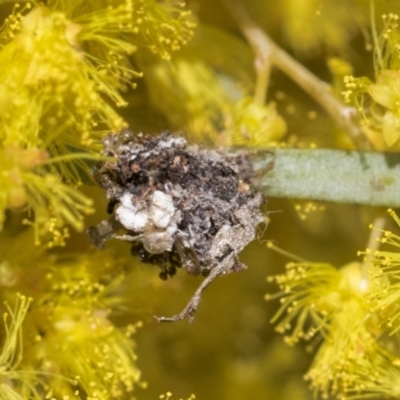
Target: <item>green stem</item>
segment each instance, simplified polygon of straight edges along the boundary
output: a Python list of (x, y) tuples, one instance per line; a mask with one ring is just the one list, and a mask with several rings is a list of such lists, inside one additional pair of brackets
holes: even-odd
[(390, 207), (400, 207), (400, 153), (381, 153), (318, 149), (276, 149), (267, 151), (251, 153), (250, 157), (257, 176), (256, 186), (270, 197), (279, 197), (360, 204)]

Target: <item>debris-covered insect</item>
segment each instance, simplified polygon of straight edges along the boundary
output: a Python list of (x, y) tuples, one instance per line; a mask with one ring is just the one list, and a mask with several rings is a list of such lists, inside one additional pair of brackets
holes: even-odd
[[(238, 259), (238, 254), (255, 236), (255, 227), (265, 219), (260, 211), (262, 195), (249, 189), (253, 171), (245, 155), (227, 155), (214, 150), (201, 150), (196, 146), (188, 147), (185, 139), (165, 133), (158, 137), (135, 135), (127, 131), (117, 134), (111, 134), (104, 139), (104, 155), (116, 157), (116, 162), (105, 161), (99, 164), (95, 172), (96, 181), (105, 189), (112, 218), (88, 229), (91, 240), (97, 247), (102, 247), (105, 240), (116, 238), (132, 243), (131, 252), (143, 262), (158, 265), (161, 269), (160, 276), (163, 280), (176, 273), (176, 268), (182, 266), (192, 275), (202, 275), (206, 277), (182, 312), (172, 317), (159, 317), (158, 321), (174, 321), (186, 318), (192, 319), (200, 301), (201, 293), (216, 276), (246, 268)], [(118, 236), (118, 231), (125, 231)]]

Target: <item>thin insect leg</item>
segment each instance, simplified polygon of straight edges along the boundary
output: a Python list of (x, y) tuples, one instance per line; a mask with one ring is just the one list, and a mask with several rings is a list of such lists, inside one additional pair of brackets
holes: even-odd
[(142, 240), (143, 236), (143, 235), (132, 236), (130, 235), (119, 235), (114, 238), (117, 239), (130, 242), (138, 241)]
[(189, 322), (193, 322), (195, 313), (200, 303), (202, 293), (211, 282), (217, 277), (224, 274), (226, 270), (222, 264), (212, 269), (209, 275), (205, 278), (192, 297), (182, 312), (171, 317), (154, 317), (160, 322), (172, 322), (182, 320), (188, 318)]

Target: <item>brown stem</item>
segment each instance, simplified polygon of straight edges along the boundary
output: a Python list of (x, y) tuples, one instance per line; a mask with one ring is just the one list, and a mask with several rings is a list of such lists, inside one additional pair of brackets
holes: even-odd
[(259, 58), (255, 60), (256, 77), (256, 81), (254, 97), (254, 101), (262, 105), (265, 104), (267, 96), (267, 92), (269, 84), (269, 80), (271, 71), (271, 63), (269, 58), (265, 58), (263, 59)]
[(241, 1), (239, 0), (222, 0), (231, 14), (254, 51), (257, 76), (255, 99), (263, 97), (261, 93), (266, 92), (266, 88), (258, 87), (259, 84), (263, 85), (268, 84), (268, 80), (263, 80), (260, 74), (264, 74), (272, 66), (277, 67), (301, 87), (306, 92), (335, 120), (339, 127), (348, 133), (357, 147), (364, 150), (370, 149), (370, 146), (362, 130), (356, 122), (357, 116), (356, 108), (346, 106), (337, 99), (332, 91), (331, 86), (317, 77), (293, 58), (281, 48), (251, 19)]

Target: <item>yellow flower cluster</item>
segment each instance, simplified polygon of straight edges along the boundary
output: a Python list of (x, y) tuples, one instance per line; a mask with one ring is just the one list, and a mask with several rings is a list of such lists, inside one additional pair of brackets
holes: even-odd
[(345, 88), (342, 94), (346, 102), (355, 104), (361, 116), (364, 126), (365, 133), (375, 148), (381, 150), (392, 146), (397, 143), (400, 136), (400, 75), (399, 71), (400, 61), (400, 35), (398, 21), (399, 17), (395, 14), (383, 15), (383, 21), (384, 27), (375, 44), (374, 59), (376, 79), (374, 83), (365, 77), (357, 78), (348, 75), (344, 78)]
[[(373, 290), (368, 293), (368, 300), (371, 311), (380, 314), (381, 320), (384, 327), (388, 329), (392, 335), (400, 330), (400, 307), (399, 303), (400, 299), (400, 277), (399, 273), (400, 261), (400, 254), (396, 251), (390, 251), (376, 250), (373, 252), (367, 250), (365, 254), (371, 258), (371, 267), (369, 270), (370, 277), (374, 284)], [(386, 244), (396, 248), (400, 248), (400, 236), (397, 235), (390, 231), (383, 231), (383, 237), (378, 239), (382, 244)], [(400, 227), (400, 220), (393, 210), (389, 210), (390, 215)]]
[[(281, 333), (289, 332), (285, 339), (288, 344), (293, 345), (300, 339), (310, 341), (309, 350), (319, 347), (306, 377), (315, 394), (320, 393), (325, 398), (332, 394), (341, 399), (354, 399), (360, 396), (386, 396), (398, 398), (400, 394), (399, 384), (400, 362), (392, 346), (399, 339), (386, 334), (396, 335), (400, 328), (399, 308), (400, 290), (399, 272), (400, 258), (399, 252), (375, 250), (366, 250), (364, 264), (355, 262), (338, 269), (328, 264), (302, 262), (288, 264), (286, 274), (270, 277), (269, 281), (278, 283), (281, 291), (273, 295), (267, 295), (267, 299), (280, 298), (281, 307), (271, 321), (276, 324), (276, 330)], [(382, 231), (384, 235), (379, 242), (400, 248), (400, 237), (389, 231)], [(400, 227), (400, 220), (393, 211), (388, 210), (396, 222)], [(318, 332), (320, 338), (315, 337)]]
[(30, 371), (25, 369), (21, 369), (22, 353), (22, 326), (32, 299), (17, 294), (16, 301), (13, 309), (6, 303), (6, 311), (3, 315), (4, 324), (6, 333), (0, 356), (0, 361), (1, 375), (3, 380), (9, 380), (13, 385), (2, 384), (0, 390), (0, 396), (5, 399), (25, 400), (24, 394), (32, 393), (35, 400), (39, 400), (41, 398), (37, 395), (36, 386), (43, 386), (40, 377), (34, 370)]
[[(328, 264), (299, 262), (287, 264), (287, 273), (267, 278), (271, 282), (276, 282), (282, 290), (272, 296), (268, 294), (267, 299), (279, 297), (282, 305), (272, 320), (273, 324), (279, 320), (276, 329), (280, 334), (291, 330), (290, 335), (285, 338), (286, 343), (293, 345), (300, 339), (311, 340), (319, 331), (324, 337), (328, 333), (333, 317), (343, 306), (354, 282), (351, 282), (356, 266), (350, 265), (340, 271)], [(294, 319), (296, 319), (294, 328), (291, 326)], [(308, 321), (312, 321), (311, 326)]]
[[(266, 147), (282, 138), (286, 132), (286, 123), (278, 113), (274, 103), (260, 104), (251, 97), (254, 90), (252, 71), (252, 55), (248, 47), (235, 37), (204, 25), (200, 25), (193, 40), (178, 53), (171, 62), (157, 61), (145, 54), (139, 53), (137, 57), (147, 85), (152, 106), (165, 116), (173, 128), (187, 132), (192, 140), (211, 143), (215, 145), (228, 146)], [(168, 101), (162, 100), (168, 97)]]
[[(85, 252), (66, 256), (48, 254), (49, 247), (64, 246), (69, 235), (68, 226), (82, 231), (84, 216), (93, 211), (92, 200), (80, 190), (83, 181), (90, 177), (89, 161), (97, 160), (103, 134), (123, 129), (127, 124), (115, 109), (127, 105), (122, 93), (135, 86), (134, 79), (141, 76), (131, 65), (132, 55), (141, 47), (165, 60), (192, 36), (193, 24), (182, 2), (147, 0), (48, 0), (44, 2), (34, 1), (17, 3), (0, 30), (0, 176), (0, 299), (16, 306), (4, 306), (5, 329), (1, 332), (0, 372), (1, 376), (0, 397), (6, 399), (74, 399), (103, 400), (127, 398), (138, 385), (142, 386), (132, 336), (141, 323), (119, 327), (109, 317), (122, 300), (116, 293), (125, 277), (125, 262), (110, 254)], [(18, 292), (31, 296), (35, 300), (18, 294)]]
[[(100, 62), (95, 63), (96, 58), (82, 49), (89, 31), (95, 32), (90, 45), (103, 37), (107, 30), (119, 25), (122, 31), (128, 22), (129, 4), (92, 14), (86, 25), (71, 21), (65, 12), (40, 5), (32, 8), (29, 3), (20, 12), (16, 11), (7, 20), (2, 30), (3, 45), (0, 52), (0, 63), (9, 67), (1, 69), (0, 88), (0, 134), (2, 177), (8, 184), (3, 190), (0, 214), (3, 218), (5, 208), (27, 208), (37, 232), (37, 237), (48, 232), (48, 221), (52, 220), (57, 232), (66, 222), (81, 230), (83, 215), (91, 212), (91, 201), (81, 194), (75, 186), (81, 181), (82, 155), (76, 155), (77, 162), (68, 161), (68, 155), (78, 149), (93, 150), (95, 141), (99, 134), (93, 129), (100, 122), (111, 129), (121, 129), (123, 121), (101, 95), (107, 95), (122, 104), (122, 99), (118, 93), (121, 73), (112, 75), (110, 71), (118, 71), (117, 67), (107, 68), (107, 76), (113, 76), (112, 80), (101, 83)], [(128, 48), (124, 41), (114, 38), (114, 54), (127, 52)], [(98, 19), (103, 23), (99, 26), (90, 26)], [(105, 53), (107, 43), (99, 48)], [(106, 66), (111, 60), (104, 60)], [(27, 155), (27, 161), (21, 161)]]
[[(17, 398), (55, 398), (95, 399), (101, 400), (122, 398), (133, 391), (136, 386), (145, 384), (140, 382), (140, 372), (137, 367), (133, 341), (131, 337), (141, 325), (141, 322), (122, 328), (116, 327), (109, 318), (110, 313), (123, 302), (116, 294), (124, 277), (125, 262), (108, 253), (92, 253), (54, 258), (43, 253), (46, 246), (42, 246), (42, 253), (36, 255), (28, 249), (28, 255), (7, 265), (8, 269), (14, 271), (13, 284), (36, 297), (34, 301), (18, 294), (16, 302), (13, 290), (1, 293), (16, 304), (13, 309), (6, 307), (6, 312), (12, 319), (6, 323), (5, 339), (0, 357), (3, 376), (9, 380), (9, 385), (1, 385), (0, 397), (12, 390)], [(12, 259), (13, 249), (6, 254), (2, 254)], [(33, 291), (30, 287), (34, 279), (36, 286)], [(3, 262), (1, 268), (4, 273), (6, 266)], [(19, 245), (28, 238), (24, 236)]]
[(29, 356), (40, 362), (42, 371), (76, 380), (76, 389), (66, 381), (53, 386), (53, 395), (59, 396), (72, 389), (77, 397), (99, 399), (120, 398), (133, 391), (135, 386), (140, 383), (140, 373), (136, 365), (136, 357), (131, 336), (141, 324), (132, 325), (122, 329), (115, 327), (109, 318), (110, 312), (122, 302), (114, 293), (124, 279), (123, 265), (110, 254), (101, 254), (96, 253), (58, 260), (57, 264), (46, 273), (43, 294), (34, 304), (32, 312), (37, 328), (35, 343), (30, 346)]
[[(190, 38), (192, 25), (182, 3), (169, 3), (168, 7), (153, 0), (77, 1), (48, 0), (45, 4), (33, 2), (20, 7), (18, 3), (0, 30), (0, 62), (3, 67), (0, 72), (0, 162), (3, 171), (0, 179), (8, 183), (1, 194), (0, 209), (0, 223), (4, 218), (5, 209), (27, 209), (39, 236), (49, 230), (45, 221), (52, 219), (58, 230), (67, 223), (81, 229), (83, 215), (91, 212), (91, 201), (80, 194), (77, 188), (83, 179), (83, 173), (88, 170), (84, 160), (98, 157), (101, 138), (105, 132), (121, 130), (126, 124), (114, 108), (127, 105), (120, 92), (134, 85), (133, 78), (142, 75), (132, 69), (129, 58), (139, 45), (150, 49), (164, 58), (168, 58), (170, 51), (177, 49)], [(29, 156), (27, 162), (17, 161), (25, 155)]]

